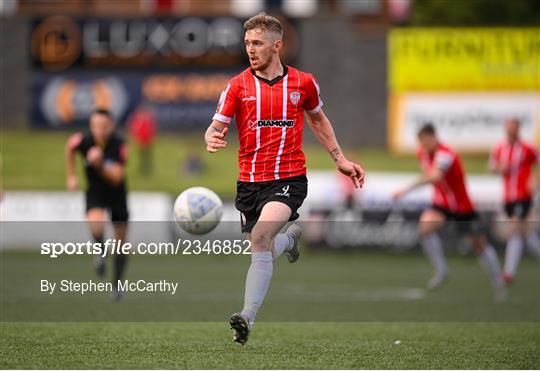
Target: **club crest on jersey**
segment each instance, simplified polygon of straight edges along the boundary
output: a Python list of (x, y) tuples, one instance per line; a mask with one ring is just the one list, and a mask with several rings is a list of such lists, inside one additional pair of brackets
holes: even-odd
[(300, 99), (301, 96), (299, 92), (291, 92), (290, 96), (290, 100), (293, 105), (297, 105), (299, 103)]

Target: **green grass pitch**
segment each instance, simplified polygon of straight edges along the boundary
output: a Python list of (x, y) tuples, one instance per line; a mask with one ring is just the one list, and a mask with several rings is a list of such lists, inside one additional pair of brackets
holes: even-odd
[[(194, 135), (188, 136), (160, 135), (154, 146), (155, 173), (150, 177), (141, 176), (138, 172), (138, 152), (134, 145), (130, 146), (130, 159), (128, 163), (128, 181), (129, 189), (135, 191), (164, 191), (176, 195), (182, 189), (203, 184), (209, 186), (223, 197), (233, 197), (236, 190), (238, 144), (233, 137), (227, 149), (211, 155), (206, 152), (202, 137)], [(65, 189), (64, 148), (69, 132), (41, 132), (21, 130), (4, 130), (2, 134), (2, 165), (3, 187), (8, 190), (61, 190)], [(360, 161), (367, 171), (407, 171), (418, 172), (420, 168), (414, 155), (398, 156), (389, 153), (384, 149), (354, 147), (344, 149), (350, 158)], [(306, 154), (308, 171), (318, 169), (334, 169), (334, 164), (322, 146), (309, 143), (303, 146)], [(464, 156), (464, 163), (467, 171), (478, 173), (487, 172), (487, 156)], [(184, 164), (188, 154), (199, 156), (203, 164), (204, 171), (197, 175), (187, 176), (184, 171)], [(80, 174), (82, 167), (79, 158), (77, 168)], [(84, 186), (84, 180), (81, 176), (80, 187)]]
[[(39, 278), (55, 279), (59, 277), (88, 279), (94, 276), (87, 256), (48, 264), (36, 253), (3, 251), (2, 256), (2, 314), (0, 368), (171, 368), (308, 369), (377, 368), (540, 369), (540, 325), (538, 321), (540, 273), (538, 262), (527, 257), (521, 264), (518, 282), (511, 289), (507, 303), (494, 303), (488, 282), (475, 259), (450, 254), (449, 261), (453, 274), (449, 282), (438, 291), (410, 298), (399, 295), (406, 287), (420, 290), (430, 273), (428, 262), (418, 253), (397, 254), (368, 252), (336, 254), (308, 251), (294, 266), (281, 259), (276, 265), (272, 285), (249, 342), (245, 347), (233, 343), (226, 321), (229, 315), (241, 307), (244, 279), (249, 258), (201, 257), (194, 259), (135, 256), (130, 263), (127, 279), (175, 278), (183, 283), (179, 293), (173, 297), (163, 295), (129, 294), (121, 303), (113, 303), (104, 292), (85, 298), (63, 296), (43, 297), (34, 286)], [(55, 322), (47, 321), (47, 311)]]
[[(231, 342), (231, 333), (226, 323), (227, 317), (241, 306), (244, 278), (250, 258), (201, 257), (195, 260), (165, 257), (134, 257), (130, 263), (127, 279), (177, 279), (183, 283), (180, 293), (173, 298), (153, 295), (128, 295), (122, 303), (112, 303), (106, 294), (97, 294), (83, 298), (75, 296), (44, 299), (35, 287), (41, 278), (94, 278), (88, 258), (77, 258), (51, 263), (34, 253), (0, 250), (0, 368), (79, 369), (135, 368), (234, 369), (314, 369), (373, 368), (400, 369), (420, 368), (451, 369), (540, 369), (540, 271), (538, 263), (527, 258), (522, 262), (517, 284), (511, 288), (509, 302), (494, 304), (487, 280), (475, 260), (469, 257), (448, 256), (453, 275), (447, 285), (434, 293), (423, 293), (421, 288), (431, 273), (428, 264), (419, 254), (359, 253), (332, 254), (308, 252), (293, 266), (282, 261), (277, 264), (269, 293), (249, 342), (243, 347)], [(156, 172), (152, 178), (144, 178), (137, 174), (137, 151), (132, 147), (128, 171), (130, 190), (166, 191), (173, 194), (191, 185), (208, 184), (225, 198), (234, 196), (237, 145), (231, 140), (231, 148), (212, 156), (205, 153), (201, 137), (160, 136), (155, 148)], [(7, 190), (65, 190), (63, 149), (68, 133), (3, 130), (2, 135), (2, 187)], [(367, 171), (419, 171), (415, 156), (394, 156), (381, 149), (348, 148), (349, 157), (361, 160)], [(316, 145), (306, 144), (307, 169), (332, 169), (333, 165), (326, 152)], [(181, 170), (188, 153), (199, 153), (206, 169), (200, 176), (188, 177)], [(486, 172), (486, 156), (468, 156), (463, 158), (468, 172)]]
[[(1, 368), (35, 368), (102, 369), (109, 368), (166, 369), (170, 368), (221, 369), (358, 369), (362, 368), (407, 369), (433, 368), (438, 369), (515, 369), (540, 368), (538, 323), (300, 323), (259, 323), (251, 341), (243, 347), (229, 341), (230, 334), (224, 323), (175, 323), (167, 324), (145, 323), (90, 323), (2, 324), (2, 351), (0, 364)], [(398, 346), (396, 340), (402, 341)]]

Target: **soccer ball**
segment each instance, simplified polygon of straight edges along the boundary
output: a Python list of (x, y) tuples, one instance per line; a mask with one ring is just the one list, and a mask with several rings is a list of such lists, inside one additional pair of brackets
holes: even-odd
[(223, 203), (220, 198), (216, 193), (209, 189), (204, 187), (193, 187), (183, 191), (176, 199), (174, 205), (174, 218), (176, 223), (185, 231), (192, 234), (204, 234), (213, 230), (221, 220)]

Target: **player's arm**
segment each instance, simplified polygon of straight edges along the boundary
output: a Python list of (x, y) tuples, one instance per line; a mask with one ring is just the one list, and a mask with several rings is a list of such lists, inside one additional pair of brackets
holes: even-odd
[(499, 159), (499, 151), (500, 151), (497, 147), (491, 154), (489, 159), (488, 166), (490, 171), (497, 174), (502, 175), (503, 175), (508, 171), (508, 167), (503, 165)]
[(356, 188), (362, 187), (364, 182), (365, 171), (359, 164), (349, 161), (344, 155), (339, 145), (332, 126), (329, 120), (324, 113), (322, 109), (321, 109), (316, 112), (307, 112), (308, 123), (316, 137), (329, 153), (336, 164), (337, 169), (342, 173), (350, 177)]
[(414, 190), (428, 184), (433, 184), (438, 182), (444, 178), (445, 172), (442, 168), (435, 168), (430, 172), (423, 175), (407, 186), (397, 191), (393, 195), (393, 199), (397, 200)]
[(127, 153), (126, 145), (122, 145), (118, 153), (118, 157), (111, 160), (109, 159), (105, 160), (103, 150), (96, 146), (92, 147), (87, 154), (87, 161), (105, 181), (112, 185), (117, 186), (125, 179), (125, 168)]
[(120, 184), (124, 180), (125, 176), (125, 165), (117, 162), (106, 162), (97, 170), (102, 178), (109, 183), (116, 186)]
[(214, 119), (206, 131), (204, 136), (207, 147), (207, 151), (211, 153), (215, 153), (221, 148), (225, 148), (227, 145), (225, 138), (228, 132), (228, 128), (227, 124)]
[(536, 181), (535, 194), (534, 196), (536, 204), (540, 204), (540, 151), (536, 150), (535, 153), (535, 169), (532, 171), (536, 171)]
[(69, 138), (66, 144), (65, 149), (66, 171), (66, 185), (68, 190), (73, 191), (78, 188), (78, 180), (75, 171), (75, 161), (76, 151), (82, 141), (82, 133), (76, 133)]
[(204, 136), (207, 147), (207, 151), (210, 153), (216, 153), (218, 150), (227, 146), (227, 142), (225, 141), (228, 131), (228, 126), (237, 112), (237, 97), (236, 86), (232, 80), (227, 85), (227, 86), (220, 96), (216, 111), (213, 117), (212, 122), (206, 131)]

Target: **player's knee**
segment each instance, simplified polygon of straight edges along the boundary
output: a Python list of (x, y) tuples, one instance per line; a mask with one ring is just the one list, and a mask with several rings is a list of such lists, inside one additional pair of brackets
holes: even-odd
[(521, 219), (516, 216), (513, 216), (509, 221), (509, 235), (522, 234), (522, 236), (525, 232), (525, 224)]
[(479, 255), (483, 253), (487, 245), (487, 241), (485, 237), (482, 234), (478, 233), (474, 233), (470, 235), (470, 239), (471, 245), (474, 251), (477, 255)]
[(257, 251), (259, 251), (270, 250), (272, 246), (271, 241), (272, 243), (272, 237), (268, 232), (264, 231), (253, 231), (251, 235), (251, 244), (252, 250)]
[(420, 220), (418, 226), (418, 232), (421, 236), (425, 236), (433, 233), (437, 231), (445, 219), (437, 213), (430, 210), (428, 210), (421, 214)]
[(420, 222), (418, 225), (418, 234), (422, 237), (424, 237), (429, 234), (429, 229), (425, 222)]
[(96, 224), (102, 222), (106, 221), (106, 211), (103, 209), (99, 208), (95, 208), (87, 211), (87, 220), (92, 223)]
[(424, 237), (433, 233), (437, 230), (437, 225), (439, 224), (435, 221), (431, 220), (420, 220), (419, 224), (418, 225), (418, 232), (420, 236)]

